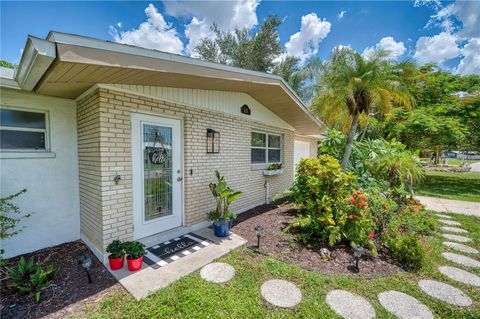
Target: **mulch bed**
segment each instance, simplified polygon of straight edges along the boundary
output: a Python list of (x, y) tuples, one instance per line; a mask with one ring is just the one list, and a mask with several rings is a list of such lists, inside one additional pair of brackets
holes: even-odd
[[(279, 204), (270, 204), (257, 207), (239, 215), (232, 228), (233, 232), (248, 240), (247, 245), (257, 247), (257, 238), (254, 229), (257, 224), (262, 225), (264, 229), (260, 244), (260, 251), (286, 262), (294, 263), (305, 269), (329, 275), (348, 275), (368, 278), (391, 275), (403, 270), (394, 263), (393, 259), (385, 249), (379, 251), (377, 256), (365, 254), (359, 264), (360, 271), (357, 273), (354, 263), (353, 253), (350, 247), (346, 245), (338, 245), (332, 248), (323, 243), (314, 244), (312, 248), (308, 248), (298, 242), (293, 234), (283, 231), (293, 220), (298, 212), (286, 202)], [(327, 260), (318, 253), (321, 248), (328, 248), (333, 254), (331, 259)]]
[[(0, 306), (1, 318), (64, 318), (73, 314), (79, 314), (86, 308), (95, 307), (106, 296), (112, 292), (123, 289), (109, 272), (80, 240), (44, 249), (31, 253), (23, 255), (26, 259), (32, 256), (45, 268), (50, 264), (58, 270), (53, 284), (41, 292), (41, 299), (39, 303), (35, 302), (34, 297), (8, 287), (8, 281), (5, 277), (5, 268), (1, 272), (1, 302)], [(85, 271), (78, 263), (79, 256), (89, 253), (92, 257), (92, 264), (90, 271), (93, 282), (89, 284)], [(6, 266), (14, 267), (18, 262), (20, 256), (8, 260)]]

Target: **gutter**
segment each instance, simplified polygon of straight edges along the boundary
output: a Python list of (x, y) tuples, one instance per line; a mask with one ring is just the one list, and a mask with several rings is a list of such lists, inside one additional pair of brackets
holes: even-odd
[(0, 77), (0, 86), (3, 87), (32, 91), (56, 58), (56, 46), (53, 42), (32, 36), (28, 36), (22, 55), (19, 66), (15, 71), (13, 78)]

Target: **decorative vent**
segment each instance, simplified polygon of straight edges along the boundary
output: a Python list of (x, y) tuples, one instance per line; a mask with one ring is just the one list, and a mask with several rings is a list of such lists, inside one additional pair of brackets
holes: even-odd
[(251, 115), (251, 111), (248, 105), (244, 104), (241, 108), (241, 112), (242, 114)]

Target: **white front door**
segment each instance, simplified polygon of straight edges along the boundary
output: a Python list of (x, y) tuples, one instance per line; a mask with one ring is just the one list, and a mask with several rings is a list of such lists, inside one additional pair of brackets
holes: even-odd
[(180, 120), (149, 115), (132, 113), (132, 127), (132, 191), (134, 230), (134, 239), (138, 239), (171, 229), (182, 225), (182, 175), (182, 136)]

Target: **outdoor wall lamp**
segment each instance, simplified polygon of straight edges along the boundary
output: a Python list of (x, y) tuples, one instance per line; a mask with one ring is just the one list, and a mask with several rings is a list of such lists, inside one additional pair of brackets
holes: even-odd
[(82, 255), (79, 259), (79, 263), (85, 270), (87, 274), (89, 284), (90, 283), (92, 283), (92, 281), (90, 273), (90, 268), (92, 263), (92, 259), (91, 256), (87, 255)]
[(365, 251), (363, 247), (359, 246), (357, 246), (352, 248), (354, 253), (355, 263), (356, 261), (355, 267), (357, 271), (358, 273), (359, 271), (359, 262), (361, 258)]
[(263, 232), (263, 226), (258, 224), (259, 225), (256, 225), (254, 229), (255, 229), (255, 231), (257, 238), (257, 249), (261, 248), (260, 247), (260, 237), (262, 236)]
[(219, 153), (220, 141), (220, 133), (208, 127), (207, 132), (207, 153)]

